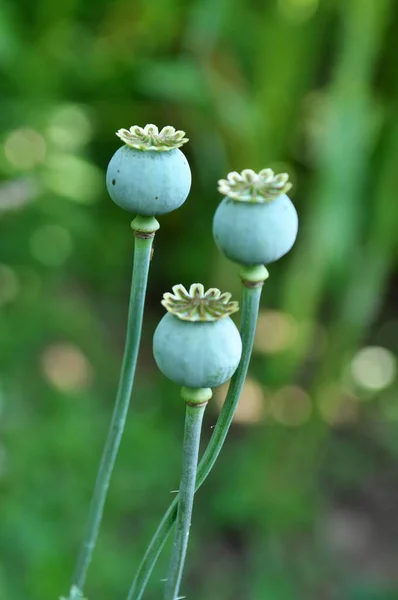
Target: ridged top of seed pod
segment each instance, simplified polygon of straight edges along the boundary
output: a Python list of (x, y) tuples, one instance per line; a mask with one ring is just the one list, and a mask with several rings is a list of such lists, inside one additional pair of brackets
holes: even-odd
[(281, 195), (287, 193), (293, 185), (288, 181), (289, 177), (287, 173), (275, 174), (272, 169), (266, 168), (257, 173), (251, 169), (245, 169), (240, 173), (234, 171), (228, 174), (226, 179), (219, 180), (218, 187), (219, 192), (235, 201), (254, 203), (266, 203), (274, 200)]
[(115, 134), (128, 146), (135, 149), (143, 151), (150, 151), (163, 152), (172, 150), (180, 147), (188, 141), (184, 131), (178, 130), (171, 126), (164, 127), (160, 132), (157, 126), (152, 124), (148, 124), (143, 128), (137, 125), (129, 127), (131, 129), (120, 129)]
[(227, 292), (222, 293), (218, 288), (211, 288), (205, 292), (203, 284), (194, 283), (190, 287), (188, 292), (181, 283), (172, 287), (173, 293), (168, 292), (164, 294), (162, 304), (170, 313), (182, 320), (194, 322), (199, 321), (205, 322), (216, 321), (230, 315), (239, 310), (239, 304), (235, 301), (231, 301), (231, 294)]

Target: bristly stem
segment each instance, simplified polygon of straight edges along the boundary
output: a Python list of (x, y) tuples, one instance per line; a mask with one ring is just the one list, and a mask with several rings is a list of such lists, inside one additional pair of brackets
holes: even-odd
[(108, 434), (102, 456), (93, 493), (87, 522), (82, 545), (73, 576), (72, 589), (82, 594), (93, 551), (96, 544), (111, 476), (120, 444), (124, 428), (132, 391), (141, 336), (144, 307), (149, 269), (154, 235), (159, 226), (157, 219), (138, 216), (132, 223), (135, 239), (133, 272), (128, 316), (127, 333), (123, 361), (114, 410)]
[[(209, 443), (198, 466), (196, 485), (196, 490), (200, 487), (209, 474), (215, 463), (223, 445), (229, 429), (245, 382), (253, 346), (263, 282), (268, 278), (268, 273), (264, 267), (258, 266), (251, 268), (244, 268), (241, 272), (243, 287), (242, 293), (241, 318), (242, 357), (237, 370), (231, 380), (226, 398)], [(176, 519), (179, 496), (176, 496), (159, 525), (148, 547), (139, 567), (128, 595), (127, 600), (141, 600), (150, 576), (162, 549), (174, 525)]]
[[(194, 498), (200, 439), (204, 411), (212, 393), (210, 389), (200, 390), (191, 390), (183, 387), (182, 394), (186, 402), (186, 411), (183, 446), (182, 474), (179, 491), (179, 500), (176, 521), (176, 529), (172, 552), (166, 584), (164, 600), (177, 600), (186, 557)], [(197, 392), (204, 392), (203, 399), (199, 398)], [(190, 390), (194, 394), (189, 394)]]

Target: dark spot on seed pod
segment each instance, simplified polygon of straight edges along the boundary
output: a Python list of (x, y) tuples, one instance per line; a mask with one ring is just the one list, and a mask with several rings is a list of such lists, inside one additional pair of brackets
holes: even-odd
[(114, 178), (112, 181), (112, 185), (115, 185), (116, 181)]

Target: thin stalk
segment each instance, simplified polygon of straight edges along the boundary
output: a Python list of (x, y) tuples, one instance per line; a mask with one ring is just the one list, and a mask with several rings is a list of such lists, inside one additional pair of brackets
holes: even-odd
[(132, 226), (135, 236), (135, 245), (132, 281), (128, 316), (127, 333), (122, 367), (112, 419), (102, 456), (93, 493), (87, 522), (82, 545), (73, 576), (72, 589), (82, 594), (93, 551), (96, 544), (111, 476), (122, 437), (129, 405), (134, 379), (141, 336), (144, 307), (149, 269), (154, 235), (159, 226), (156, 219), (139, 217), (133, 221)]
[[(237, 370), (231, 380), (226, 398), (209, 443), (198, 466), (196, 485), (196, 491), (202, 485), (212, 469), (218, 457), (228, 432), (241, 394), (246, 377), (251, 356), (256, 328), (262, 286), (268, 274), (264, 268), (262, 276), (251, 278), (247, 271), (241, 273), (243, 286), (242, 295), (240, 332), (242, 340), (242, 356)], [(166, 512), (155, 533), (145, 553), (128, 594), (127, 600), (141, 600), (150, 576), (165, 543), (174, 525), (176, 519), (179, 496), (177, 495)]]
[(183, 448), (182, 474), (179, 491), (179, 501), (177, 513), (175, 535), (167, 579), (164, 600), (177, 600), (187, 551), (194, 499), (200, 439), (203, 416), (207, 401), (201, 404), (192, 404), (186, 403), (186, 411)]

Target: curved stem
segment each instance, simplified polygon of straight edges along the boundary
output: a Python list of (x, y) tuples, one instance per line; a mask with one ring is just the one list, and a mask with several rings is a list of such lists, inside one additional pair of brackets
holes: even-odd
[[(241, 313), (241, 325), (240, 329), (242, 341), (242, 357), (237, 370), (231, 380), (226, 398), (209, 443), (198, 466), (196, 485), (196, 490), (201, 486), (213, 467), (221, 450), (233, 418), (243, 387), (246, 377), (252, 351), (257, 321), (262, 285), (268, 274), (264, 269), (261, 280), (252, 281), (253, 278), (246, 277), (247, 273), (242, 271), (243, 287)], [(176, 496), (159, 525), (146, 551), (129, 592), (127, 600), (141, 600), (150, 576), (168, 536), (172, 529), (176, 519), (179, 497)]]
[[(132, 224), (135, 236), (135, 244), (133, 272), (128, 316), (127, 333), (123, 361), (114, 410), (108, 434), (102, 456), (93, 493), (87, 522), (82, 545), (73, 576), (72, 589), (82, 594), (86, 579), (87, 572), (98, 535), (111, 476), (122, 437), (133, 385), (140, 341), (147, 283), (153, 240), (155, 233), (159, 226), (155, 219), (138, 217)], [(147, 231), (152, 227), (152, 231)]]
[(200, 404), (186, 402), (186, 410), (183, 449), (182, 476), (179, 491), (179, 499), (177, 515), (175, 536), (166, 584), (164, 600), (176, 600), (178, 596), (187, 550), (194, 498), (200, 439), (203, 416), (207, 401)]
[(198, 468), (197, 481), (197, 489), (202, 485), (216, 462), (225, 440), (232, 422), (241, 394), (246, 378), (251, 356), (256, 328), (260, 300), (262, 287), (247, 287), (243, 285), (241, 327), (240, 327), (242, 342), (242, 356), (237, 370), (231, 380), (225, 402), (219, 416), (210, 441), (202, 457)]

